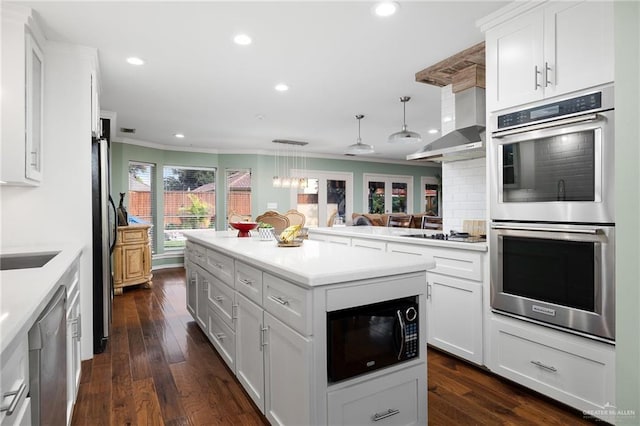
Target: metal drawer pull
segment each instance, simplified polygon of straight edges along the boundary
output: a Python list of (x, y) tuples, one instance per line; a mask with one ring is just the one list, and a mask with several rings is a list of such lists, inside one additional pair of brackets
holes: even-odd
[(375, 413), (372, 417), (372, 421), (376, 422), (377, 421), (387, 418), (400, 413), (400, 410), (396, 409), (389, 409), (385, 412), (381, 413)]
[(269, 298), (285, 306), (289, 305), (289, 301), (282, 298), (278, 296), (272, 296), (274, 295), (270, 296), (269, 297)]
[(78, 340), (80, 340), (82, 336), (82, 327), (81, 314), (79, 313), (77, 317), (76, 328), (76, 336)]
[(214, 299), (215, 301), (220, 302), (224, 300), (224, 297), (222, 296), (215, 296)]
[(232, 304), (232, 311), (231, 315), (232, 319), (233, 320), (237, 319), (237, 309), (239, 305), (237, 304)]
[(23, 381), (17, 391), (11, 391), (3, 394), (3, 399), (8, 397), (13, 396), (13, 398), (8, 406), (4, 406), (0, 407), (0, 412), (6, 412), (6, 416), (12, 415), (16, 408), (23, 394), (26, 389), (26, 385)]
[(261, 323), (260, 325), (260, 349), (262, 352), (262, 348), (268, 344), (266, 341), (265, 337), (265, 333), (268, 329), (268, 327), (263, 327)]
[(551, 67), (549, 67), (548, 62), (545, 62), (544, 75), (544, 79), (545, 83), (544, 87), (548, 87), (548, 86), (553, 83), (550, 81), (548, 76), (550, 71), (551, 71)]
[(557, 370), (555, 367), (546, 365), (539, 361), (533, 361), (532, 359), (531, 363), (539, 367), (552, 372), (557, 372)]
[(542, 73), (538, 70), (538, 66), (536, 64), (534, 67), (534, 91), (537, 91), (539, 86), (540, 88), (541, 86), (538, 82), (538, 75)]
[(427, 299), (431, 299), (432, 293), (432, 286), (431, 284), (427, 284)]
[(217, 263), (213, 265), (219, 269), (223, 269), (223, 265), (218, 263)]
[(218, 340), (222, 340), (226, 337), (224, 333), (216, 333), (215, 336)]
[(241, 282), (245, 284), (250, 286), (253, 285), (253, 281), (248, 279), (240, 279), (240, 283)]

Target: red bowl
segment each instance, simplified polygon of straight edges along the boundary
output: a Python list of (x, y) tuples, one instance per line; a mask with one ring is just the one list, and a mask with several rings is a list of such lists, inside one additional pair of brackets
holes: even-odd
[(258, 226), (258, 222), (234, 222), (229, 224), (231, 226), (239, 231), (237, 236), (240, 237), (250, 237), (250, 233), (249, 231), (254, 229)]

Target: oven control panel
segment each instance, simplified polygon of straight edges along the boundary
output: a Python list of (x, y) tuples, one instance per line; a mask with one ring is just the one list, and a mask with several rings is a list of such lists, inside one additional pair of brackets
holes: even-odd
[(510, 113), (498, 116), (498, 120), (497, 125), (499, 129), (545, 120), (588, 111), (598, 109), (602, 107), (602, 91), (581, 96), (540, 106)]

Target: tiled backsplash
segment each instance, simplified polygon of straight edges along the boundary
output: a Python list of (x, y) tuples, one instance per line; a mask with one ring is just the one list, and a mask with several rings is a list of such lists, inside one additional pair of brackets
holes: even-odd
[[(452, 162), (446, 162), (442, 164), (442, 194), (443, 224), (444, 232), (448, 233), (452, 230), (461, 231), (463, 227), (463, 220), (485, 220), (487, 215), (486, 198), (486, 160), (484, 157), (475, 159)], [(455, 129), (455, 98), (452, 92), (452, 85), (442, 87), (441, 96), (442, 105), (441, 110), (441, 127), (443, 136)]]
[(452, 230), (461, 231), (463, 220), (485, 220), (487, 215), (486, 202), (486, 159), (484, 158), (442, 163), (443, 191), (443, 228), (446, 233)]

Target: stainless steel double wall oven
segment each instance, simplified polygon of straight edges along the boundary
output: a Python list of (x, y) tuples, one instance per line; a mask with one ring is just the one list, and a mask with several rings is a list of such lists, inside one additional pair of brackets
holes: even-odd
[(614, 257), (615, 235), (614, 199), (614, 131), (613, 86), (609, 85), (503, 112), (492, 117), (493, 129), (489, 151), (491, 215), (492, 221), (490, 234), (491, 256), (491, 306), (494, 311), (596, 338), (615, 341), (615, 294)]

